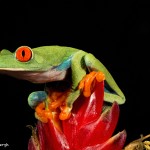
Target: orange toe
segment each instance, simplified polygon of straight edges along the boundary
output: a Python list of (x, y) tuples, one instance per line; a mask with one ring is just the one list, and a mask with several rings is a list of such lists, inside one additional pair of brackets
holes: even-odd
[(83, 95), (86, 97), (89, 97), (91, 95), (94, 85), (96, 79), (98, 82), (104, 81), (102, 80), (105, 80), (105, 75), (101, 72), (91, 71), (93, 72), (91, 72), (84, 77), (80, 82), (78, 88), (78, 89), (83, 91)]
[(97, 72), (96, 76), (96, 80), (99, 82), (100, 82), (104, 80), (105, 80), (105, 76), (103, 72)]
[(37, 118), (41, 121), (46, 123), (47, 121), (48, 123), (48, 119), (52, 119), (52, 112), (48, 109), (47, 111), (45, 108), (45, 103), (43, 102), (38, 105), (37, 106), (35, 109), (35, 113)]
[(62, 106), (61, 108), (61, 112), (59, 116), (60, 121), (61, 120), (65, 120), (69, 118), (70, 118), (71, 114), (71, 108), (70, 108), (66, 106)]

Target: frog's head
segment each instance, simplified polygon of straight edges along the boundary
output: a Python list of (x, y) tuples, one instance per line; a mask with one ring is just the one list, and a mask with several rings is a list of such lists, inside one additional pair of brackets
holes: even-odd
[[(18, 48), (17, 48), (15, 52), (13, 52), (13, 53), (5, 49), (3, 49), (0, 53), (0, 73), (2, 73), (18, 78), (26, 80), (37, 83), (43, 83), (55, 80), (61, 80), (65, 74), (63, 75), (61, 72), (55, 71), (54, 66), (59, 64), (59, 62), (55, 63), (57, 64), (52, 64), (54, 58), (52, 56), (52, 51), (50, 54), (50, 47), (42, 47), (31, 49), (30, 47), (26, 46), (22, 46)], [(59, 78), (61, 79), (57, 79), (57, 77)]]

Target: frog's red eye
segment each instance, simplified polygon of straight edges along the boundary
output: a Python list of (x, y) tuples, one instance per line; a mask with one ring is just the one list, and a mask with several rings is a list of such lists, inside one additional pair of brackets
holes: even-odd
[(30, 47), (26, 46), (23, 46), (19, 47), (16, 51), (16, 56), (17, 60), (22, 61), (20, 62), (25, 62), (29, 61), (32, 57), (32, 51)]

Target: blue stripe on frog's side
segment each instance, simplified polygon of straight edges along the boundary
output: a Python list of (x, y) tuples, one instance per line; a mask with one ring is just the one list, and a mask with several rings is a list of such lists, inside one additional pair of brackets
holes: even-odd
[(71, 62), (72, 56), (70, 56), (70, 57), (59, 65), (55, 67), (57, 69), (55, 70), (63, 71), (61, 70), (66, 70), (71, 67)]
[(35, 108), (40, 102), (44, 101), (47, 97), (47, 93), (44, 91), (37, 91), (33, 92), (29, 95), (28, 99), (28, 103), (31, 108)]

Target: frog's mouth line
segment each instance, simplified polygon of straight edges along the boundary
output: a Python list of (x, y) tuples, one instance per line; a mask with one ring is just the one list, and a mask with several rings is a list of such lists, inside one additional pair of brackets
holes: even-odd
[(18, 79), (26, 80), (31, 82), (34, 83), (46, 83), (54, 81), (57, 81), (64, 80), (66, 76), (67, 72), (66, 70), (60, 71), (59, 71), (55, 69), (50, 69), (46, 71), (25, 71), (22, 69), (13, 69), (9, 68), (5, 69), (0, 68), (0, 73), (8, 75), (14, 77)]

